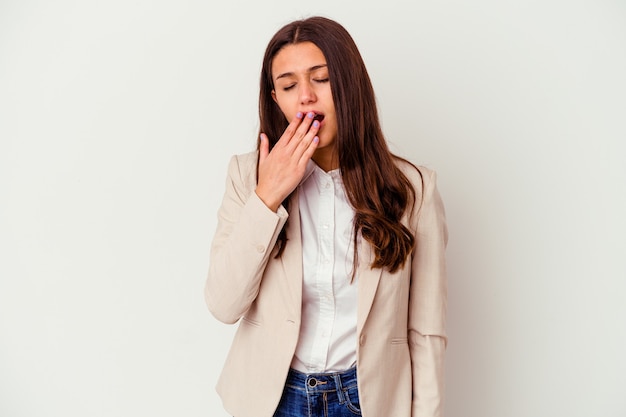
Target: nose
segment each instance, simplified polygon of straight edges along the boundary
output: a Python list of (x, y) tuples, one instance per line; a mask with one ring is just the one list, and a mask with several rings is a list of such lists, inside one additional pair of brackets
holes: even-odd
[(301, 83), (300, 92), (300, 100), (301, 104), (306, 104), (310, 103), (315, 102), (317, 98), (312, 84), (309, 82), (303, 82), (305, 83)]

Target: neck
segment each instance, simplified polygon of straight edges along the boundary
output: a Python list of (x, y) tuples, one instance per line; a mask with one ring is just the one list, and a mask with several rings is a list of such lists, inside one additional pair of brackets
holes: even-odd
[(326, 172), (339, 168), (338, 156), (334, 147), (332, 148), (327, 148), (317, 149), (313, 155), (312, 160), (322, 169)]

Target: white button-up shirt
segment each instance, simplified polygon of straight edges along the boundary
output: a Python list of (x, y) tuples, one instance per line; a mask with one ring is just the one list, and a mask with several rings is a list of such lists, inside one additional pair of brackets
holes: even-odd
[(295, 369), (307, 373), (340, 371), (348, 369), (356, 363), (357, 287), (357, 276), (351, 284), (353, 264), (353, 227), (354, 211), (347, 198), (339, 170), (325, 172), (310, 160), (304, 179), (300, 184), (298, 192), (303, 254), (303, 284), (302, 317), (299, 339), (291, 366)]

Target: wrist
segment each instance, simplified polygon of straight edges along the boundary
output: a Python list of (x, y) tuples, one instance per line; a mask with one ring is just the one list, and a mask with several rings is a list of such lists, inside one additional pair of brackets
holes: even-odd
[(257, 196), (268, 208), (274, 212), (277, 212), (279, 207), (280, 207), (282, 201), (278, 201), (274, 198), (272, 198), (265, 193), (264, 193), (262, 189), (258, 189), (260, 188), (258, 186), (255, 192)]

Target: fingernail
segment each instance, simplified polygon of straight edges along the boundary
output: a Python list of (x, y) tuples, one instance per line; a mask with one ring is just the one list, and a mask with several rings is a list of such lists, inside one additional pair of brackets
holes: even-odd
[(307, 115), (308, 118), (313, 118), (315, 114), (313, 112), (309, 112)]
[(319, 128), (319, 121), (316, 120), (313, 122), (313, 126), (317, 128), (318, 126)]
[(320, 137), (316, 136), (313, 138), (313, 142), (315, 143), (318, 143), (319, 142), (319, 138)]
[(302, 112), (297, 112), (296, 117), (298, 118), (302, 118), (303, 115)]

